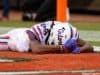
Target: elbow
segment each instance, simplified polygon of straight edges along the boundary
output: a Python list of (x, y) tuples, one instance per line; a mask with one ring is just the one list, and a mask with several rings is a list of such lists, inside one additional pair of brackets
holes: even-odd
[(90, 45), (88, 51), (89, 49), (89, 52), (93, 53), (94, 51), (94, 49), (92, 45)]
[(92, 45), (90, 44), (88, 44), (80, 48), (81, 49), (81, 53), (93, 53), (94, 51), (94, 49)]
[(89, 43), (88, 42), (87, 49), (90, 51), (88, 52), (92, 52), (93, 54), (94, 50), (93, 46)]
[(90, 43), (87, 48), (87, 52), (89, 53), (93, 53), (94, 51), (94, 49), (92, 45)]

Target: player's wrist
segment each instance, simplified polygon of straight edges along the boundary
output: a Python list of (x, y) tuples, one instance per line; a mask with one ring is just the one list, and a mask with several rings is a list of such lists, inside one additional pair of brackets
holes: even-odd
[(68, 53), (69, 51), (70, 50), (63, 45), (60, 45), (61, 54), (62, 53)]
[(74, 53), (80, 53), (80, 49), (81, 48), (77, 47), (71, 52)]
[(61, 45), (59, 46), (60, 48), (61, 53), (63, 53), (63, 46)]
[(65, 47), (70, 50), (74, 50), (72, 49), (76, 48), (77, 45), (76, 40), (75, 40), (71, 38), (72, 39), (67, 40), (64, 44), (64, 48)]

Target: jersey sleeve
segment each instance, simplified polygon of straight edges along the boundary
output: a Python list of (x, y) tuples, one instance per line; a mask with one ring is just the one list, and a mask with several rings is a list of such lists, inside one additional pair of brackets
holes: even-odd
[(50, 27), (52, 23), (51, 21), (46, 21), (48, 22), (43, 22), (32, 26), (31, 30), (35, 35), (38, 40), (39, 41), (43, 44), (47, 43), (45, 42), (48, 35), (49, 35), (48, 31), (49, 32)]

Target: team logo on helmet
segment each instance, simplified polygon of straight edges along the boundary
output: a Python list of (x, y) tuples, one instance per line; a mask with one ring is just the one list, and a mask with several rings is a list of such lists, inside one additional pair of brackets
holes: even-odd
[(68, 25), (61, 24), (58, 24), (54, 25), (52, 30), (51, 31), (48, 41), (49, 44), (59, 45), (63, 45), (67, 39), (68, 40), (70, 37), (70, 33), (71, 35), (70, 29)]
[(62, 38), (65, 37), (61, 34), (65, 31), (65, 28), (64, 27), (58, 30), (58, 41), (59, 39), (58, 44), (61, 45), (62, 43)]

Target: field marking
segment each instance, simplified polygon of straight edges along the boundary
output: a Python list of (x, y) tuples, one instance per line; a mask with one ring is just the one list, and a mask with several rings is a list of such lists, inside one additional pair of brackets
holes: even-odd
[(94, 52), (100, 53), (100, 46), (93, 46), (94, 50)]
[(31, 75), (36, 74), (34, 75), (43, 74), (50, 74), (63, 73), (61, 74), (66, 73), (100, 73), (100, 70), (56, 70), (44, 71), (40, 70), (42, 71), (24, 71), (10, 72), (0, 72), (0, 75), (26, 75), (33, 74)]
[(91, 31), (85, 30), (80, 30), (79, 33), (80, 33), (80, 37), (81, 37), (86, 40), (89, 41), (99, 41), (100, 43), (100, 31), (96, 31), (92, 30)]

